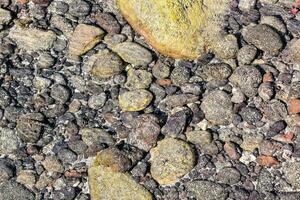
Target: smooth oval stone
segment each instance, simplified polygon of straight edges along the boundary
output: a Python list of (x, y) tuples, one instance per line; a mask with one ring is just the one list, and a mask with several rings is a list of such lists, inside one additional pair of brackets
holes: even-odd
[(151, 102), (153, 98), (153, 96), (149, 91), (142, 89), (138, 90), (130, 91), (124, 93), (119, 96), (119, 104), (123, 112), (124, 111), (140, 111), (146, 108)]
[[(213, 51), (216, 47), (216, 51), (220, 52), (219, 47), (221, 46), (215, 43), (224, 42), (224, 36), (220, 33), (222, 29), (221, 26), (223, 19), (230, 6), (230, 0), (221, 0), (217, 1), (211, 0), (130, 0), (118, 0), (117, 3), (121, 12), (130, 25), (150, 43), (156, 50), (165, 55), (176, 58), (189, 59), (194, 59), (208, 52)], [(233, 56), (232, 53), (228, 54), (221, 53), (227, 56)]]

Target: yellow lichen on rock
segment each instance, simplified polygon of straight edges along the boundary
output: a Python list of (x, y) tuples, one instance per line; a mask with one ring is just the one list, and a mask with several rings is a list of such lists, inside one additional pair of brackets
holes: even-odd
[(219, 46), (214, 43), (222, 41), (223, 37), (221, 33), (221, 24), (225, 15), (229, 9), (230, 0), (221, 0), (217, 1), (213, 0), (132, 0), (118, 0), (118, 7), (125, 18), (135, 30), (139, 33), (156, 49), (162, 54), (176, 58), (190, 59), (194, 59), (210, 51), (214, 51), (214, 46)]

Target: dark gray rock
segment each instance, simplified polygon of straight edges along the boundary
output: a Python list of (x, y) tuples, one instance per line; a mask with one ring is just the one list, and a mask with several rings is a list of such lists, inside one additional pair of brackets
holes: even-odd
[(256, 108), (250, 107), (245, 107), (244, 109), (243, 107), (240, 113), (241, 117), (242, 115), (243, 120), (250, 124), (254, 124), (260, 121), (262, 117), (262, 116), (261, 112)]
[(30, 191), (21, 185), (13, 181), (8, 181), (10, 182), (5, 182), (0, 185), (0, 199), (7, 200), (35, 200), (35, 195)]

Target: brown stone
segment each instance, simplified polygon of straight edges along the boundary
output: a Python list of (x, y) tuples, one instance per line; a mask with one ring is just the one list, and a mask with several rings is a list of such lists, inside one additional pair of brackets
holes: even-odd
[(292, 99), (289, 103), (289, 113), (295, 114), (300, 113), (300, 99)]
[(260, 165), (264, 166), (269, 167), (275, 166), (279, 164), (279, 161), (275, 158), (271, 156), (261, 155), (257, 157), (256, 162)]

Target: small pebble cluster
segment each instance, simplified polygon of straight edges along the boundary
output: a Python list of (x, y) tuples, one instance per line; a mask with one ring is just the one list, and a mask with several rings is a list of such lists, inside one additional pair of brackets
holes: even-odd
[[(192, 61), (176, 59), (164, 56), (148, 45), (142, 37), (134, 31), (120, 13), (115, 0), (0, 0), (0, 200), (117, 200), (268, 200), (300, 200), (300, 14), (291, 10), (296, 2), (292, 0), (231, 0), (231, 9), (224, 19), (223, 28), (233, 42), (221, 45), (216, 55), (209, 53)], [(234, 58), (227, 57), (234, 53)]]

